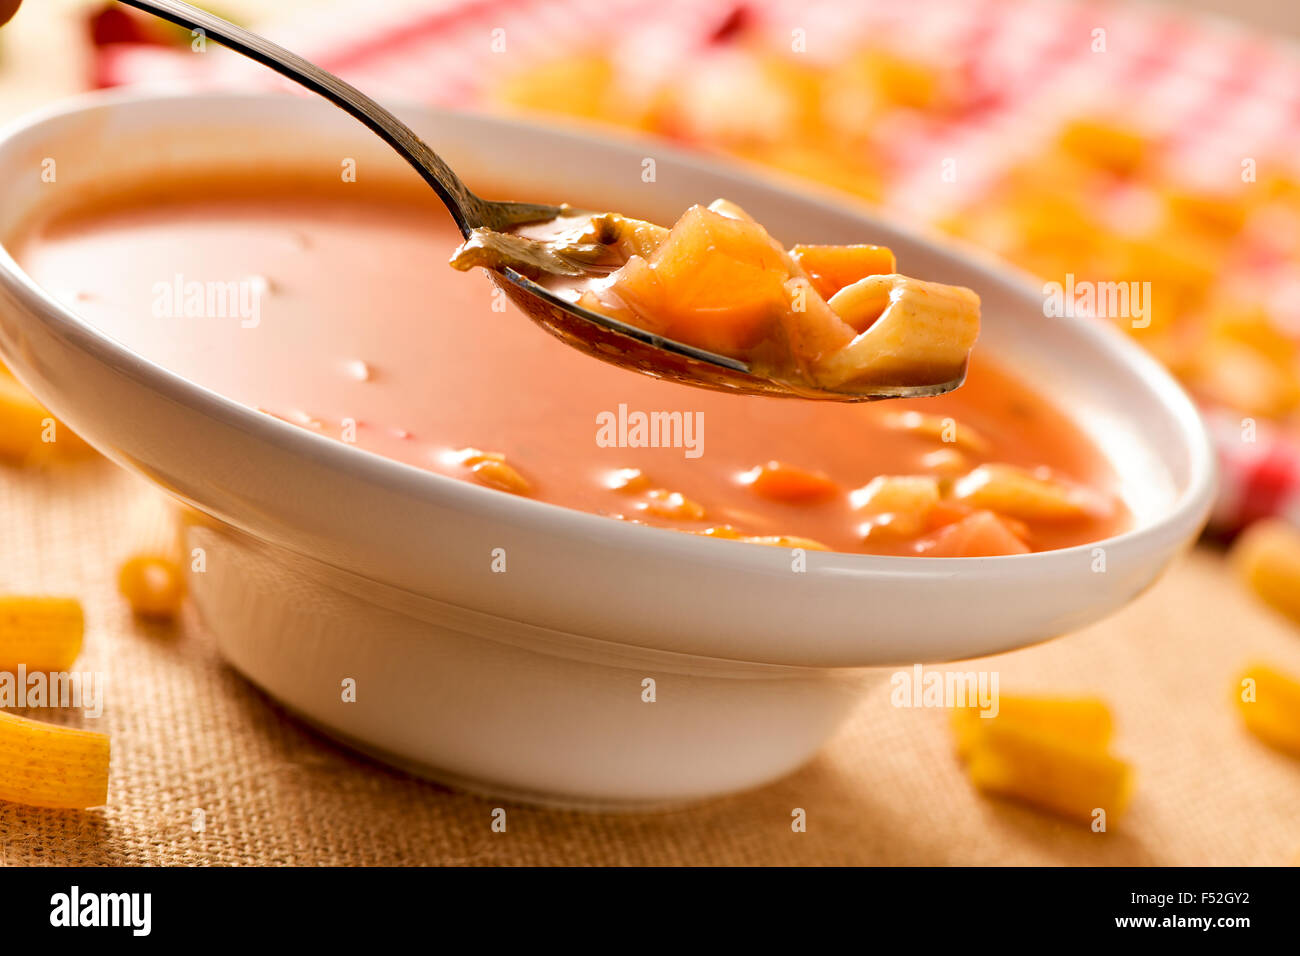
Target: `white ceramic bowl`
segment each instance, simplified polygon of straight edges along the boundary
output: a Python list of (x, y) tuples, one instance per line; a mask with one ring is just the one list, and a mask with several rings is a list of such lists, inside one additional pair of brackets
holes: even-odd
[[(496, 492), (387, 460), (259, 414), (170, 373), (86, 326), (0, 251), (0, 355), (41, 400), (104, 454), (230, 526), (194, 532), (208, 552), (208, 571), (191, 577), (197, 604), (229, 662), (287, 706), (342, 740), (433, 777), (472, 788), (550, 802), (626, 806), (692, 799), (760, 784), (804, 762), (850, 710), (866, 668), (988, 655), (1068, 632), (1112, 612), (1146, 587), (1201, 528), (1214, 493), (1212, 453), (1194, 406), (1165, 372), (1118, 333), (1098, 322), (1043, 318), (1041, 295), (1026, 280), (960, 252), (942, 251), (848, 203), (638, 140), (560, 131), (504, 120), (412, 107), (403, 114), (455, 167), (474, 180), (506, 184), (517, 197), (564, 197), (650, 211), (669, 221), (690, 203), (723, 195), (738, 201), (779, 237), (812, 236), (823, 242), (874, 241), (892, 245), (915, 273), (974, 287), (985, 303), (981, 347), (1070, 410), (1121, 475), (1136, 527), (1104, 542), (1105, 572), (1094, 573), (1094, 545), (1020, 556), (967, 559), (914, 559), (812, 552), (805, 573), (793, 573), (787, 552), (636, 526)], [(274, 95), (163, 95), (97, 94), (20, 122), (0, 135), (0, 237), (52, 194), (38, 179), (43, 157), (57, 157), (60, 189), (110, 181), (118, 172), (260, 158), (311, 161), (347, 155), (389, 168), (400, 162), (354, 122), (318, 100)], [(507, 547), (510, 571), (492, 575), (487, 555)], [(647, 155), (658, 164), (653, 188), (639, 176)], [(357, 680), (357, 702), (341, 702), (341, 681)], [(643, 679), (657, 681), (656, 702), (642, 702)]]

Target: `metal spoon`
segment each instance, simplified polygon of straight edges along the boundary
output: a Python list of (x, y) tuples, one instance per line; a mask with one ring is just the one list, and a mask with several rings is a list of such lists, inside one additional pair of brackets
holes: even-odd
[[(747, 363), (667, 338), (575, 305), (510, 268), (492, 273), (493, 280), (524, 313), (568, 344), (598, 359), (656, 377), (700, 387), (734, 392), (852, 402), (938, 395), (962, 385), (965, 373), (946, 383), (924, 386), (872, 386), (851, 392), (821, 390), (805, 384), (778, 381), (755, 374)], [(388, 110), (341, 79), (261, 36), (179, 0), (120, 0), (126, 4), (192, 31), (196, 30), (227, 47), (266, 66), (327, 99), (371, 129), (413, 167), (437, 193), (465, 238), (478, 226), (501, 232), (519, 224), (549, 220), (570, 209), (550, 205), (486, 200), (473, 193), (453, 170), (410, 129)]]

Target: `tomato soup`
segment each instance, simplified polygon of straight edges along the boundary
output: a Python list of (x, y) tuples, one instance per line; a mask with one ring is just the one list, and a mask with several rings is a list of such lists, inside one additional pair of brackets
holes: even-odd
[(146, 184), (64, 207), (29, 225), (9, 244), (26, 271), (88, 322), (156, 363), (207, 388), (295, 425), (420, 468), (582, 511), (722, 538), (880, 554), (957, 556), (1046, 550), (1090, 542), (1121, 530), (1129, 521), (1106, 463), (1067, 417), (976, 350), (966, 386), (939, 398), (857, 405), (731, 395), (667, 383), (598, 362), (567, 347), (520, 315), (483, 273), (458, 274), (445, 264), (461, 238), (431, 192), (418, 186), (363, 182), (320, 186), (266, 173)]

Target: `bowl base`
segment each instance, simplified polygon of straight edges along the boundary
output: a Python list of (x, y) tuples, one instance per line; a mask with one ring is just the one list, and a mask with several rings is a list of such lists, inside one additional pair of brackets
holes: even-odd
[(487, 801), (498, 801), (556, 810), (607, 814), (670, 813), (762, 788), (780, 780), (804, 766), (812, 757), (773, 776), (770, 780), (757, 782), (728, 792), (720, 792), (704, 796), (663, 799), (637, 799), (593, 798), (515, 787), (495, 781), (474, 778), (397, 755), (351, 736), (290, 707), (277, 703), (278, 707), (332, 742), (371, 760), (443, 788)]

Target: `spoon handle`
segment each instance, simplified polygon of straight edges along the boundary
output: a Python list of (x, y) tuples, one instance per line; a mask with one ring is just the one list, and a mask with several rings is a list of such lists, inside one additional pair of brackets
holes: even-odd
[(254, 33), (179, 0), (119, 0), (123, 3), (193, 31), (201, 30), (204, 35), (241, 54), (272, 69), (291, 80), (320, 95), (367, 126), (397, 152), (429, 183), (449, 210), (462, 234), (467, 236), (475, 226), (501, 230), (516, 223), (552, 218), (559, 213), (559, 207), (533, 204), (489, 202), (475, 195), (446, 163), (420, 139), (418, 135), (384, 107), (338, 77), (318, 67), (307, 60)]

